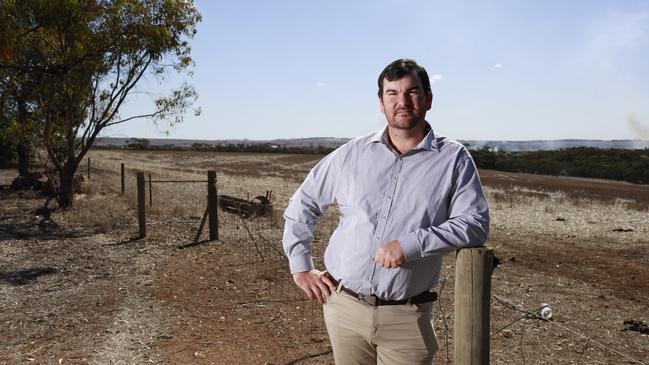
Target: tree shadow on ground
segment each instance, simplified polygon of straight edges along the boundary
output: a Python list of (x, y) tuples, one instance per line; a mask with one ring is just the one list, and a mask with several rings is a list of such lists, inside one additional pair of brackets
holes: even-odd
[(0, 272), (0, 283), (5, 283), (16, 286), (26, 285), (31, 283), (41, 276), (55, 274), (59, 272), (56, 268), (50, 267), (44, 268), (34, 268), (25, 270), (17, 271)]
[(92, 233), (85, 231), (77, 231), (68, 229), (46, 222), (44, 223), (16, 223), (0, 224), (0, 240), (52, 240), (87, 237), (92, 235)]

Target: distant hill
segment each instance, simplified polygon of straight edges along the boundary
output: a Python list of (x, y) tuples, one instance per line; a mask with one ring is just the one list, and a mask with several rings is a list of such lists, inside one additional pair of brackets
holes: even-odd
[(644, 149), (649, 148), (649, 140), (592, 140), (570, 139), (563, 139), (559, 140), (542, 140), (520, 141), (484, 141), (472, 140), (460, 141), (472, 149), (478, 149), (487, 146), (496, 151), (516, 152), (519, 151), (538, 151), (545, 150), (549, 151), (569, 148), (582, 147), (590, 147), (604, 149)]
[[(605, 149), (644, 149), (649, 148), (649, 140), (592, 140), (570, 139), (554, 140), (508, 141), (474, 140), (459, 140), (471, 149), (479, 149), (486, 146), (496, 151), (525, 151), (556, 150), (575, 147), (591, 147)], [(186, 148), (196, 144), (224, 146), (229, 145), (273, 145), (284, 147), (316, 148), (318, 147), (335, 148), (347, 142), (350, 138), (318, 137), (310, 138), (288, 139), (258, 140), (238, 139), (216, 140), (163, 139), (147, 139), (151, 146), (173, 146)], [(96, 145), (113, 147), (124, 146), (136, 140), (135, 138), (122, 138), (104, 137), (97, 140)]]
[[(320, 137), (315, 137), (311, 138), (287, 139), (261, 140), (236, 139), (216, 140), (201, 140), (179, 139), (147, 139), (151, 146), (167, 146), (171, 145), (179, 147), (190, 147), (195, 144), (212, 145), (222, 146), (229, 145), (274, 145), (286, 147), (316, 147), (320, 146), (330, 148), (336, 148), (350, 140), (347, 138)], [(103, 137), (97, 139), (96, 145), (101, 146), (125, 146), (139, 138), (123, 138)]]

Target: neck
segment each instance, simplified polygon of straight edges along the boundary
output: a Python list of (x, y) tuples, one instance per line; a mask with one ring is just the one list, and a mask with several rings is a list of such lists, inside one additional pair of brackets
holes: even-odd
[(411, 129), (399, 129), (393, 128), (388, 125), (388, 134), (390, 145), (400, 154), (407, 152), (421, 142), (426, 135), (427, 132), (426, 123), (422, 123)]

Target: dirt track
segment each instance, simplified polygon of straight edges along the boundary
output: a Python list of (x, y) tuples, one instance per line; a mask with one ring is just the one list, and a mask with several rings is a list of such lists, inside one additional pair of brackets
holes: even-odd
[[(136, 230), (130, 197), (120, 198), (107, 182), (111, 172), (103, 179), (95, 178), (72, 212), (54, 212), (51, 222), (35, 212), (44, 199), (33, 192), (12, 193), (4, 186), (0, 191), (0, 363), (155, 363), (242, 364), (333, 363), (318, 306), (305, 301), (291, 285), (285, 264), (270, 247), (260, 246), (263, 262), (247, 240), (243, 225), (227, 221), (220, 241), (179, 250), (196, 232), (195, 212), (178, 208), (156, 211), (147, 240), (131, 240)], [(489, 243), (503, 262), (494, 273), (493, 293), (514, 302), (523, 309), (534, 309), (541, 303), (552, 303), (556, 322), (636, 359), (649, 362), (649, 336), (633, 331), (622, 331), (626, 319), (649, 321), (649, 276), (647, 250), (649, 243), (648, 211), (635, 210), (647, 201), (614, 201), (609, 194), (597, 199), (601, 187), (555, 190), (546, 188), (553, 180), (483, 171), (483, 180), (488, 183), (493, 222)], [(492, 337), (492, 364), (632, 363), (626, 359), (554, 324), (532, 319), (523, 319)], [(238, 162), (245, 166), (238, 178), (219, 172), (221, 187), (234, 180), (255, 195), (264, 186), (273, 190), (278, 203), (286, 200), (299, 178), (315, 159), (289, 155), (283, 161), (286, 177), (264, 174), (260, 167), (269, 164), (263, 155), (228, 155), (223, 158), (200, 154), (182, 159), (182, 166), (200, 170), (210, 158), (228, 163), (233, 170)], [(436, 363), (446, 364), (446, 336), (452, 348), (452, 322), (453, 266), (450, 257), (446, 263), (441, 299), (435, 307), (441, 349)], [(146, 153), (134, 153), (125, 158), (142, 168), (164, 168), (171, 172), (178, 161), (177, 155), (161, 155), (153, 161)], [(521, 316), (496, 301), (492, 303), (492, 331), (496, 331)], [(124, 157), (115, 153), (96, 152), (92, 159), (110, 164)], [(322, 227), (321, 244), (334, 221), (334, 214)], [(0, 185), (7, 185), (14, 172), (0, 172)], [(641, 188), (631, 195), (643, 197), (649, 189)], [(618, 183), (612, 183), (606, 191), (620, 188)], [(504, 181), (519, 181), (506, 187)], [(580, 196), (569, 195), (581, 190)]]

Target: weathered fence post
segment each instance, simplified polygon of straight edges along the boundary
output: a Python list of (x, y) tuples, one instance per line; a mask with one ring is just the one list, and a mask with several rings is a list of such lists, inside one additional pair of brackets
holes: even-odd
[(148, 176), (149, 178), (149, 193), (150, 207), (152, 207), (152, 176), (150, 172)]
[(124, 195), (125, 191), (125, 167), (123, 161), (121, 164), (121, 195)]
[(139, 238), (146, 238), (146, 229), (145, 206), (145, 179), (144, 172), (138, 171), (137, 174), (137, 189), (138, 211), (139, 233)]
[(209, 232), (210, 240), (218, 240), (219, 236), (218, 229), (218, 212), (217, 199), (216, 176), (216, 171), (210, 170), (208, 173), (208, 199), (209, 221)]
[(454, 316), (455, 325), (454, 336), (454, 365), (489, 365), (490, 333), (490, 306), (491, 278), (493, 267), (493, 250), (485, 247), (456, 250), (456, 266)]
[(90, 179), (91, 160), (89, 156), (87, 159), (87, 178)]

